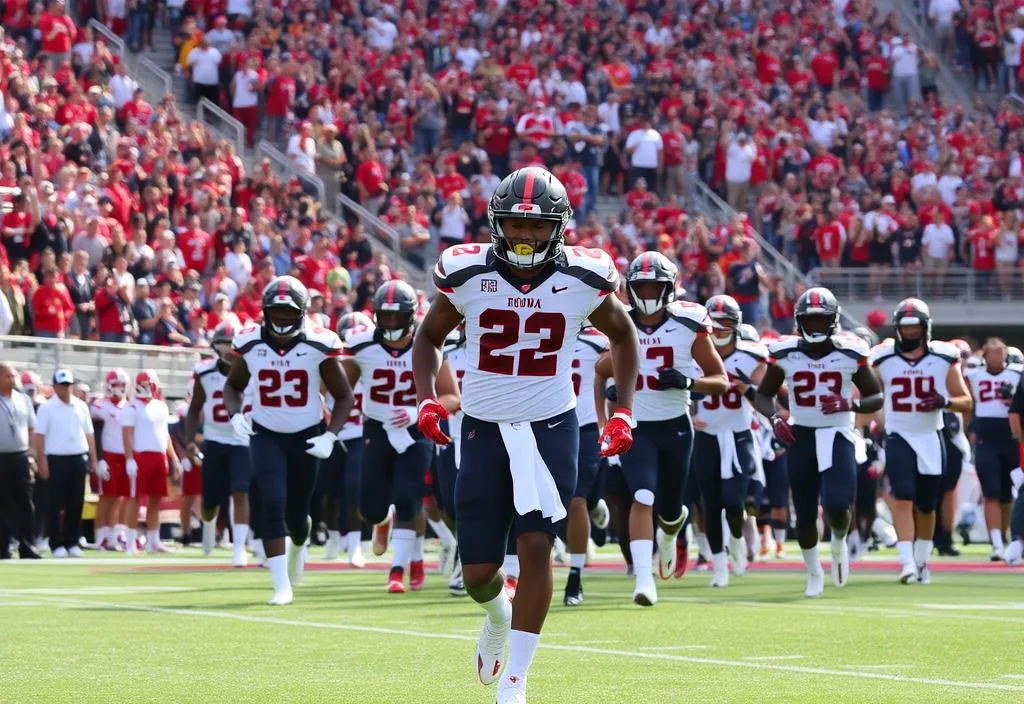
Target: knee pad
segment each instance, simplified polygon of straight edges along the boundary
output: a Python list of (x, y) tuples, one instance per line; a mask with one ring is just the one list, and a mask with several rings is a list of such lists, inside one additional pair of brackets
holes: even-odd
[(634, 499), (636, 502), (646, 506), (654, 506), (655, 498), (654, 492), (648, 489), (638, 489), (634, 494)]

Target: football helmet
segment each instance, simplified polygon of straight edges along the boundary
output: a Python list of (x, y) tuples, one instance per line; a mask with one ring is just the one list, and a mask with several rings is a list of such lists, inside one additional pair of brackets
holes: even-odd
[[(657, 252), (645, 252), (634, 259), (628, 266), (626, 276), (627, 289), (631, 303), (638, 312), (643, 315), (653, 315), (667, 306), (674, 298), (678, 269), (668, 258)], [(646, 299), (639, 297), (634, 287), (647, 282), (656, 282), (662, 284), (662, 292), (652, 299)]]
[(716, 347), (726, 347), (737, 339), (742, 323), (742, 312), (737, 301), (731, 296), (722, 294), (710, 297), (705, 305), (712, 323), (713, 331), (729, 331), (728, 335), (722, 337), (712, 333), (711, 338)]
[[(794, 318), (797, 331), (801, 338), (809, 344), (821, 344), (829, 340), (839, 328), (839, 321), (841, 309), (836, 297), (829, 289), (822, 287), (814, 287), (804, 292), (797, 301), (794, 311)], [(808, 329), (809, 317), (816, 317), (823, 318), (826, 322), (823, 329)]]
[[(913, 351), (923, 344), (927, 344), (931, 337), (931, 317), (930, 310), (927, 304), (918, 298), (907, 298), (897, 304), (892, 316), (892, 323), (895, 330), (896, 345), (899, 350), (905, 352)], [(920, 337), (912, 338), (904, 338), (902, 326), (915, 326), (922, 325), (923, 333)]]
[(301, 332), (309, 305), (310, 297), (304, 284), (292, 276), (278, 276), (266, 285), (262, 294), (262, 307), (264, 315), (264, 327), (273, 338), (287, 340), (295, 337)]
[[(380, 331), (384, 340), (394, 342), (401, 340), (411, 331), (414, 325), (417, 302), (416, 293), (412, 286), (401, 280), (392, 280), (380, 286), (376, 291), (373, 298), (373, 304), (377, 327)], [(387, 315), (392, 313), (397, 314), (393, 316)]]
[(1007, 350), (1007, 365), (1019, 365), (1024, 364), (1024, 353), (1019, 347), (1010, 346)]
[(358, 327), (364, 327), (373, 328), (373, 322), (369, 316), (362, 312), (347, 312), (338, 319), (336, 331), (339, 337), (343, 337), (346, 332)]
[(876, 347), (879, 343), (879, 339), (876, 333), (873, 332), (870, 328), (863, 326), (859, 326), (850, 331), (855, 335), (859, 337), (871, 348)]
[(160, 381), (155, 371), (151, 369), (143, 369), (136, 374), (134, 383), (135, 397), (144, 400), (160, 398)]
[[(487, 214), (491, 232), (492, 249), (496, 258), (518, 269), (535, 269), (553, 260), (561, 254), (564, 243), (565, 232), (573, 213), (565, 187), (560, 180), (544, 168), (531, 166), (514, 171), (501, 181), (489, 201)], [(503, 224), (505, 218), (536, 219), (555, 223), (550, 236), (546, 243), (536, 246), (525, 243), (512, 243), (506, 237)]]
[(221, 360), (225, 362), (229, 362), (232, 354), (232, 344), (234, 336), (238, 331), (231, 321), (223, 321), (215, 329), (210, 343), (211, 347), (218, 355)]
[(744, 323), (739, 326), (739, 339), (750, 342), (760, 342), (761, 336), (756, 327), (748, 323)]
[(109, 398), (116, 400), (124, 399), (127, 395), (128, 387), (130, 380), (129, 376), (126, 371), (120, 368), (113, 368), (107, 372), (104, 378), (104, 394)]

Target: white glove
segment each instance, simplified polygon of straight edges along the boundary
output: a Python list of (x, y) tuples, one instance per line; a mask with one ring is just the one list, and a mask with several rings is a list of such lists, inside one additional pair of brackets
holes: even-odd
[(96, 473), (98, 478), (103, 481), (109, 481), (111, 477), (108, 464), (105, 460), (101, 459), (97, 462)]
[(306, 453), (320, 459), (327, 459), (332, 453), (334, 444), (338, 441), (336, 434), (325, 430), (325, 432), (313, 438), (307, 440), (308, 447)]
[(1017, 467), (1010, 472), (1010, 477), (1013, 487), (1019, 491), (1024, 483), (1024, 469)]
[(387, 424), (387, 428), (398, 429), (405, 429), (417, 423), (418, 415), (418, 410), (414, 407), (399, 407), (392, 410), (391, 415)]
[(180, 462), (181, 471), (185, 474), (193, 469), (193, 464), (187, 457), (181, 459)]
[(616, 466), (621, 467), (621, 460), (619, 455), (613, 455), (615, 456), (610, 456), (606, 458), (607, 461), (610, 466)]
[(251, 423), (242, 412), (238, 412), (229, 419), (236, 436), (242, 440), (246, 440), (254, 434)]
[(126, 472), (130, 479), (134, 480), (137, 476), (138, 472), (138, 466), (137, 461), (133, 458), (126, 460)]

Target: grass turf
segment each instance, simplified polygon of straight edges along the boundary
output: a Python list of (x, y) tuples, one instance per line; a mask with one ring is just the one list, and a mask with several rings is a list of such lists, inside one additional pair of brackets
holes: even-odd
[[(477, 684), (473, 670), (474, 644), (483, 614), (470, 600), (451, 598), (441, 577), (430, 574), (425, 591), (396, 596), (384, 593), (384, 571), (309, 570), (290, 607), (265, 606), (270, 590), (265, 570), (208, 569), (229, 559), (224, 552), (200, 561), (196, 550), (152, 560), (123, 558), (0, 564), (1, 654), (0, 699), (4, 704), (45, 703), (193, 702), (406, 704), (494, 702), (494, 690)], [(827, 584), (822, 600), (802, 600), (804, 577), (800, 570), (753, 570), (724, 591), (707, 589), (710, 574), (690, 572), (680, 581), (659, 582), (659, 604), (644, 610), (630, 603), (631, 583), (616, 569), (593, 570), (585, 575), (586, 603), (575, 610), (560, 606), (565, 569), (555, 570), (555, 600), (530, 678), (530, 701), (559, 703), (736, 702), (940, 702), (1024, 702), (1024, 673), (1019, 656), (1024, 643), (1024, 570), (934, 574), (932, 586), (900, 586), (891, 571), (872, 570), (869, 562), (854, 566), (849, 586), (839, 591)], [(980, 546), (970, 557), (983, 558)]]

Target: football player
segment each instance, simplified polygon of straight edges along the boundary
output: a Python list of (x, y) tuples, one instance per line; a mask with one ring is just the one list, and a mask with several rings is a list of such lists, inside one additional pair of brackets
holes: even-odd
[(124, 499), (130, 496), (130, 485), (125, 469), (125, 460), (122, 427), (120, 421), (121, 410), (127, 402), (128, 385), (130, 381), (128, 375), (123, 369), (115, 368), (107, 372), (104, 379), (104, 397), (94, 399), (90, 406), (91, 414), (96, 426), (100, 444), (101, 458), (98, 463), (97, 474), (99, 481), (99, 499), (96, 512), (96, 543), (98, 551), (119, 550), (118, 536), (124, 534), (127, 529), (123, 522)]
[(593, 392), (593, 387), (596, 361), (608, 348), (608, 341), (605, 335), (589, 325), (579, 332), (573, 351), (572, 372), (573, 389), (577, 399), (576, 413), (580, 431), (578, 462), (578, 474), (575, 492), (569, 507), (566, 540), (569, 552), (570, 568), (562, 603), (567, 606), (577, 606), (583, 603), (582, 576), (590, 533), (590, 514), (588, 508), (588, 499), (597, 480), (600, 467), (596, 404)]
[(133, 554), (136, 548), (135, 529), (138, 513), (138, 499), (145, 498), (147, 507), (145, 548), (147, 553), (173, 552), (160, 541), (160, 503), (168, 494), (168, 474), (176, 478), (180, 476), (181, 468), (169, 435), (170, 412), (166, 402), (161, 398), (159, 378), (153, 370), (143, 369), (137, 373), (134, 382), (134, 397), (121, 410), (120, 419), (122, 430), (126, 472), (131, 488), (130, 496), (126, 501), (127, 518), (130, 522), (127, 534), (128, 553)]
[[(963, 414), (948, 410), (943, 410), (943, 430), (946, 458), (941, 487), (941, 496), (936, 518), (935, 547), (939, 555), (956, 557), (961, 553), (953, 544), (952, 534), (956, 512), (956, 490), (965, 464), (971, 464), (972, 452), (966, 433)], [(971, 346), (963, 339), (954, 339), (949, 342), (959, 350), (962, 373), (966, 376), (968, 361), (975, 358)]]
[[(633, 498), (629, 520), (630, 547), (635, 573), (634, 604), (651, 607), (658, 599), (652, 572), (655, 515), (658, 523), (659, 576), (665, 580), (675, 575), (677, 558), (676, 539), (689, 516), (684, 501), (694, 437), (689, 410), (690, 392), (719, 396), (728, 390), (728, 382), (720, 356), (708, 336), (710, 321), (704, 306), (673, 300), (678, 272), (675, 265), (658, 252), (645, 252), (633, 260), (627, 269), (626, 286), (633, 307), (629, 315), (638, 331), (641, 351), (640, 372), (635, 387), (635, 416), (637, 421), (632, 448), (622, 456), (622, 469)], [(604, 397), (606, 379), (612, 375), (612, 359), (604, 354), (595, 367), (595, 402)], [(604, 408), (598, 407), (599, 424), (604, 422)], [(621, 394), (621, 387), (616, 383), (615, 396)]]
[[(769, 362), (755, 398), (755, 404), (760, 412), (771, 420), (776, 437), (787, 446), (789, 478), (796, 518), (796, 530), (808, 574), (805, 597), (820, 597), (823, 591), (824, 578), (818, 547), (819, 500), (831, 532), (831, 576), (834, 587), (844, 587), (849, 575), (849, 552), (846, 537), (850, 528), (857, 481), (858, 454), (863, 459), (863, 440), (854, 432), (854, 415), (878, 412), (884, 400), (878, 381), (868, 364), (868, 347), (859, 337), (839, 332), (840, 307), (832, 291), (816, 286), (804, 292), (795, 305), (794, 317), (798, 336), (783, 339), (769, 346)], [(775, 399), (784, 382), (789, 389), (789, 421), (776, 411)], [(860, 392), (860, 399), (852, 399), (853, 386)]]
[[(223, 400), (225, 384), (230, 371), (233, 352), (230, 346), (239, 329), (230, 321), (217, 325), (210, 344), (217, 357), (199, 362), (194, 369), (191, 396), (185, 419), (184, 435), (186, 457), (182, 465), (194, 467), (189, 472), (201, 471), (201, 486), (202, 550), (209, 555), (215, 544), (218, 509), (230, 496), (233, 508), (231, 517), (233, 550), (232, 565), (243, 568), (247, 563), (246, 543), (250, 527), (249, 491), (251, 486), (252, 464), (248, 446), (249, 438), (238, 436), (234, 431)], [(243, 412), (250, 412), (252, 403), (252, 384), (245, 391)], [(196, 434), (202, 425), (203, 445), (201, 453), (196, 441)]]
[[(388, 593), (405, 593), (404, 577), (408, 568), (410, 590), (417, 591), (424, 586), (425, 573), (416, 535), (416, 524), (425, 490), (425, 472), (430, 464), (433, 447), (416, 426), (417, 413), (412, 350), (415, 328), (416, 292), (407, 282), (389, 281), (378, 288), (373, 297), (376, 328), (350, 332), (346, 337), (342, 363), (350, 385), (362, 380), (367, 390), (362, 412), (366, 415), (359, 501), (360, 511), (366, 520), (377, 526), (391, 521), (390, 507), (394, 507), (394, 525), (391, 536), (393, 559), (387, 586)], [(438, 377), (439, 400), (450, 410), (458, 408), (458, 387), (449, 365), (444, 363)]]
[(969, 425), (976, 437), (975, 450), (976, 471), (984, 499), (984, 512), (992, 546), (990, 561), (1003, 560), (1004, 534), (1009, 528), (1013, 499), (1010, 472), (1019, 465), (1018, 447), (1011, 432), (1008, 418), (1011, 401), (1021, 378), (1021, 372), (1010, 367), (1007, 362), (1007, 345), (999, 338), (989, 338), (983, 349), (985, 366), (968, 371), (967, 379), (974, 401), (973, 420)]
[[(564, 233), (573, 213), (563, 184), (545, 169), (527, 166), (505, 177), (493, 193), (488, 208), (492, 245), (469, 244), (447, 248), (434, 269), (436, 295), (413, 345), (416, 385), (420, 399), (419, 424), (425, 435), (443, 445), (449, 441), (439, 427), (448, 412), (435, 398), (435, 381), (442, 366), (442, 348), (446, 335), (465, 319), (467, 367), (463, 383), (461, 460), (456, 481), (457, 527), (466, 590), (486, 613), (475, 660), (477, 677), (484, 684), (498, 683), (498, 704), (525, 703), (528, 674), (552, 595), (551, 549), (573, 495), (576, 481), (579, 436), (571, 371), (573, 346), (586, 319), (608, 336), (620, 392), (618, 408), (603, 429), (602, 454), (617, 455), (631, 446), (632, 397), (639, 362), (635, 330), (614, 292), (618, 286), (618, 272), (605, 251), (564, 246)], [(515, 537), (521, 572), (514, 604), (507, 598), (500, 569), (510, 529)]]
[[(365, 559), (362, 552), (361, 537), (362, 521), (358, 505), (363, 446), (363, 388), (360, 381), (353, 385), (354, 401), (353, 411), (339, 434), (339, 439), (345, 444), (336, 446), (327, 460), (321, 464), (320, 476), (323, 480), (325, 521), (328, 529), (328, 539), (325, 551), (325, 560), (336, 560), (344, 545), (350, 566), (358, 568), (365, 568)], [(351, 312), (340, 316), (337, 325), (337, 333), (344, 343), (346, 335), (372, 329), (374, 323), (365, 313)], [(325, 405), (330, 413), (333, 408), (334, 400), (328, 392), (325, 398)], [(343, 527), (346, 534), (340, 533)]]
[[(439, 521), (428, 520), (441, 541), (441, 555), (439, 563), (443, 575), (447, 561), (451, 558), (451, 568), (449, 574), (449, 591), (452, 596), (462, 597), (467, 595), (462, 576), (461, 560), (458, 555), (456, 535), (451, 531), (456, 527), (457, 513), (455, 502), (455, 486), (458, 466), (461, 460), (461, 426), (463, 415), (460, 407), (448, 415), (447, 428), (441, 427), (453, 441), (447, 445), (436, 445), (436, 478), (439, 484), (440, 502), (443, 515)], [(461, 395), (462, 383), (467, 367), (467, 351), (464, 325), (461, 325), (446, 338), (444, 353), (455, 377)], [(448, 558), (446, 545), (448, 540), (445, 531), (450, 537), (454, 557)]]
[[(335, 332), (314, 326), (306, 317), (310, 298), (305, 286), (291, 275), (273, 278), (262, 293), (263, 325), (245, 327), (234, 336), (232, 347), (235, 354), (223, 392), (223, 401), (236, 436), (249, 438), (250, 452), (262, 507), (260, 536), (274, 590), (269, 605), (284, 605), (293, 602), (293, 588), (301, 581), (304, 568), (304, 547), (311, 530), (309, 510), (319, 464), (330, 455), (354, 404), (353, 392), (340, 365), (341, 343)], [(321, 381), (336, 402), (325, 429), (320, 394)], [(255, 377), (251, 419), (245, 415), (245, 391)]]
[(909, 297), (898, 304), (892, 316), (895, 338), (894, 344), (876, 347), (871, 356), (871, 362), (882, 384), (885, 395), (884, 418), (886, 433), (886, 470), (893, 502), (891, 506), (900, 564), (899, 581), (904, 584), (911, 582), (930, 583), (928, 560), (932, 550), (936, 510), (939, 500), (945, 463), (942, 413), (945, 408), (959, 413), (971, 411), (972, 402), (959, 366), (960, 351), (949, 343), (931, 340), (931, 314), (926, 302)]
[(695, 438), (696, 478), (700, 486), (706, 535), (711, 549), (713, 570), (712, 587), (727, 587), (729, 582), (729, 571), (724, 547), (722, 522), (719, 518), (724, 510), (730, 534), (729, 555), (732, 559), (733, 573), (739, 576), (745, 574), (747, 566), (747, 550), (743, 534), (745, 518), (744, 504), (748, 494), (748, 483), (757, 470), (757, 449), (751, 429), (755, 416), (750, 401), (764, 373), (767, 351), (761, 344), (740, 339), (738, 330), (742, 324), (742, 311), (735, 299), (727, 295), (715, 295), (705, 303), (712, 326), (711, 338), (722, 360), (729, 379), (728, 392), (723, 395), (708, 395), (695, 403), (694, 428), (698, 431)]

